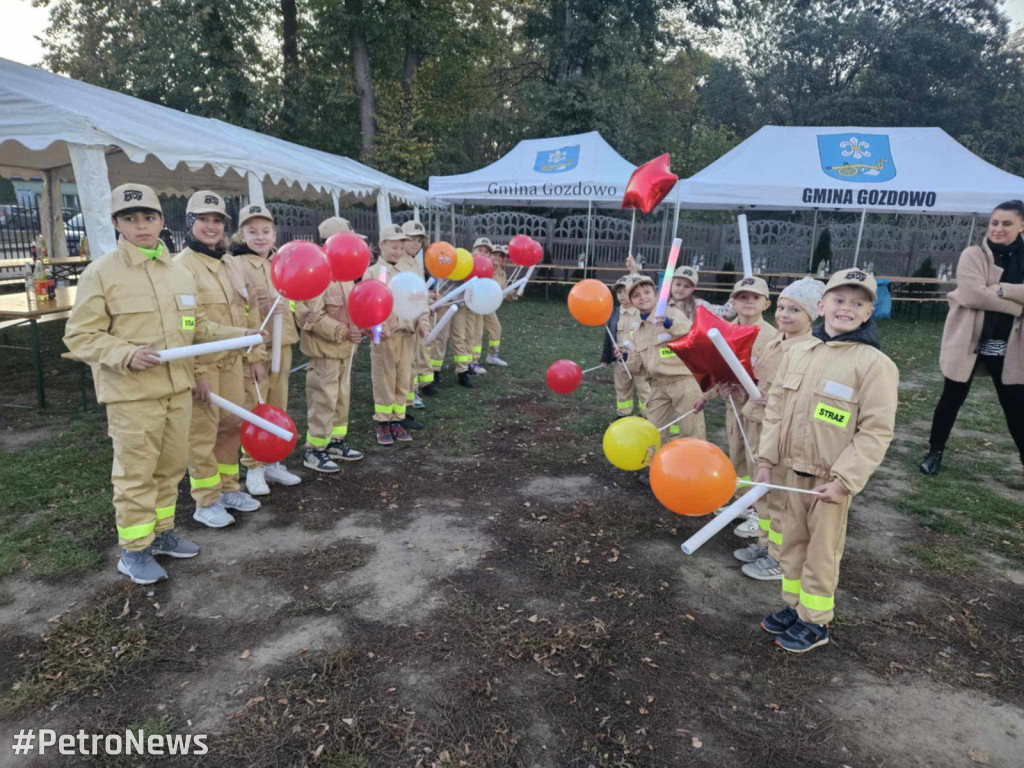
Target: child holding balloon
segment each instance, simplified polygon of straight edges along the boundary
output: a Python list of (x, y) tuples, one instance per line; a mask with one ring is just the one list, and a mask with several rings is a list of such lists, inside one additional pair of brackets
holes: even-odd
[[(451, 322), (451, 329), (449, 338), (458, 382), (463, 387), (474, 388), (469, 378), (487, 371), (473, 361), (474, 341), (482, 338), (477, 331), (478, 316), (463, 304), (459, 308)], [(488, 238), (478, 238), (474, 244), (473, 252), (469, 255), (470, 261), (475, 256), (488, 256), (493, 246)], [(469, 271), (460, 278), (465, 279), (469, 277)]]
[[(625, 349), (626, 341), (632, 346), (632, 336), (639, 323), (638, 314), (632, 307), (629, 298), (629, 291), (636, 279), (637, 273), (632, 273), (618, 279), (614, 285), (614, 292), (617, 303), (607, 324), (608, 331), (605, 335), (601, 359), (601, 366), (613, 365), (613, 379), (616, 397), (616, 410), (618, 416), (629, 416), (633, 413), (635, 383), (621, 363), (617, 364), (614, 355), (614, 345)], [(637, 394), (636, 403), (642, 413), (646, 408), (646, 401)], [(611, 343), (614, 335), (615, 344)]]
[[(426, 406), (420, 396), (421, 389), (430, 386), (434, 380), (434, 375), (430, 360), (429, 352), (426, 346), (422, 344), (415, 344), (413, 354), (411, 396), (410, 405), (416, 409), (422, 409)], [(425, 278), (423, 262), (416, 259), (421, 250), (425, 252), (429, 241), (425, 227), (421, 222), (414, 220), (409, 220), (402, 225), (403, 232), (410, 238), (407, 245), (407, 254), (413, 261), (416, 267), (415, 272), (420, 278)], [(429, 314), (426, 320), (428, 330), (433, 327)]]
[[(276, 240), (276, 230), (271, 212), (262, 205), (242, 206), (239, 219), (239, 231), (232, 240), (228, 260), (237, 264), (255, 290), (255, 299), (263, 317), (270, 311), (278, 295), (271, 282), (271, 258)], [(248, 365), (243, 365), (243, 379), (245, 383), (245, 407), (250, 410), (259, 402), (258, 394), (262, 394), (265, 402), (287, 412), (289, 374), (292, 360), (292, 347), (299, 339), (294, 313), (295, 302), (281, 300), (274, 311), (284, 317), (281, 326), (281, 349), (279, 370), (270, 372), (268, 380), (258, 393)], [(301, 478), (287, 470), (281, 462), (265, 466), (243, 452), (241, 464), (246, 467), (246, 491), (253, 496), (269, 495), (268, 482), (289, 486), (300, 484)]]
[(850, 503), (882, 461), (893, 436), (898, 396), (898, 368), (879, 348), (877, 328), (871, 319), (877, 292), (874, 276), (855, 268), (833, 274), (818, 307), (824, 321), (807, 340), (796, 344), (785, 353), (776, 373), (766, 406), (758, 454), (757, 483), (769, 483), (776, 467), (786, 467), (786, 486), (813, 493), (785, 492), (781, 553), (783, 609), (761, 620), (761, 628), (776, 636), (776, 644), (790, 652), (805, 652), (828, 642)]
[[(469, 330), (469, 335), (472, 345), (472, 360), (468, 368), (470, 375), (479, 375), (486, 374), (486, 370), (479, 362), (483, 351), (484, 316), (470, 311), (467, 306), (467, 319), (466, 323)], [(474, 243), (472, 254), (475, 262), (478, 258), (489, 260), (494, 247), (491, 241), (487, 238), (478, 238)]]
[[(500, 357), (502, 326), (496, 312), (487, 315), (482, 318), (482, 331), (488, 335), (488, 353), (486, 359), (488, 364), (503, 367), (509, 365)], [(505, 246), (495, 245), (489, 256), (493, 269), (492, 279), (497, 282), (503, 293), (505, 302), (518, 300), (518, 295), (516, 291), (504, 293), (507, 288), (507, 275), (505, 269), (505, 259), (508, 255)], [(478, 343), (482, 351), (483, 345), (482, 334)]]

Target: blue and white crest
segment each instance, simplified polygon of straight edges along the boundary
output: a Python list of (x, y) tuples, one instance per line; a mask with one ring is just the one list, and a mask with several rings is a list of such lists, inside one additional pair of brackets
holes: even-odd
[(845, 134), (817, 135), (819, 155), (823, 172), (830, 177), (844, 181), (860, 183), (879, 183), (894, 179), (896, 172), (887, 135), (865, 134)]
[(557, 149), (541, 151), (537, 153), (533, 171), (540, 173), (559, 173), (571, 170), (577, 166), (579, 161), (580, 145), (572, 145)]

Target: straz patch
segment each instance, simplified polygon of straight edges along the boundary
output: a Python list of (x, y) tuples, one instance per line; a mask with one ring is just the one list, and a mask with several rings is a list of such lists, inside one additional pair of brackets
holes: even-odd
[(296, 304), (294, 300), (289, 300), (290, 311), (293, 313), (297, 312), (296, 311)]
[(675, 353), (670, 348), (664, 347), (659, 349), (659, 358), (670, 358), (675, 357)]
[(182, 316), (182, 330), (195, 330), (195, 316)]
[(820, 402), (815, 406), (814, 418), (840, 428), (846, 428), (850, 420), (851, 415), (849, 411), (842, 410)]

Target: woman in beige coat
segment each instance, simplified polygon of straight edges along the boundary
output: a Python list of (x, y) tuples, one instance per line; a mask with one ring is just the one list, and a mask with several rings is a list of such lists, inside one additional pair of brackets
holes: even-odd
[(967, 396), (975, 373), (991, 376), (1012, 437), (1024, 464), (1024, 342), (1021, 319), (1024, 303), (1024, 201), (1012, 200), (999, 205), (991, 215), (985, 241), (979, 246), (970, 246), (962, 252), (957, 265), (957, 288), (948, 295), (950, 306), (944, 328), (940, 356), (940, 367), (945, 379), (944, 388), (933, 418), (929, 451), (919, 468), (924, 474), (933, 475), (939, 471), (943, 452), (960, 408)]

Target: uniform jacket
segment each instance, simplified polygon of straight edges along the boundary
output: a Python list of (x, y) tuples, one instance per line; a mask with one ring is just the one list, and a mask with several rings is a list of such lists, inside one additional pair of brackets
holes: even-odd
[(662, 324), (654, 325), (652, 315), (645, 320), (641, 319), (640, 312), (620, 312), (619, 332), (631, 334), (632, 347), (628, 353), (626, 361), (628, 370), (634, 375), (669, 376), (693, 375), (681, 359), (665, 345), (665, 341), (658, 342), (658, 335), (666, 334), (674, 338), (684, 335), (690, 328), (692, 324), (678, 309), (666, 308), (666, 318), (673, 320), (671, 328), (667, 329)]
[(353, 327), (348, 315), (348, 298), (354, 287), (354, 283), (331, 281), (322, 296), (307, 302), (296, 302), (296, 315), (301, 325), (300, 350), (309, 357), (340, 359), (348, 358), (354, 353), (355, 345), (346, 339), (348, 331)]
[[(770, 392), (773, 383), (779, 366), (785, 353), (798, 342), (806, 341), (809, 337), (809, 333), (798, 336), (791, 336), (784, 338), (781, 333), (777, 333), (764, 347), (757, 355), (753, 367), (754, 377), (761, 392), (766, 393)], [(748, 399), (742, 409), (743, 417), (755, 423), (762, 423), (764, 415), (765, 408)]]
[[(751, 351), (751, 357), (752, 365), (755, 369), (755, 379), (760, 380), (756, 373), (756, 364), (765, 349), (779, 334), (778, 330), (762, 317), (755, 324), (759, 329)], [(738, 410), (744, 408), (749, 399), (745, 390), (741, 390), (733, 398)], [(704, 394), (704, 398), (709, 401), (715, 399), (719, 394), (717, 385)], [(766, 392), (767, 388), (763, 386), (759, 386), (760, 391)], [(737, 324), (734, 319), (732, 324)], [(731, 413), (731, 406), (728, 412)]]
[[(380, 276), (380, 267), (386, 267), (386, 282), (390, 284), (391, 280), (398, 274), (404, 272), (412, 272), (422, 277), (422, 271), (414, 258), (403, 254), (395, 264), (388, 263), (382, 257), (375, 263), (370, 265), (364, 274), (362, 280), (377, 280)], [(415, 321), (408, 321), (400, 318), (393, 311), (383, 324), (383, 332), (389, 336), (397, 334), (414, 334), (420, 326), (428, 323), (429, 313), (425, 313)], [(424, 327), (429, 328), (429, 324)]]
[(158, 259), (150, 259), (122, 236), (116, 250), (105, 255), (86, 268), (77, 287), (76, 300), (66, 327), (64, 342), (74, 357), (92, 366), (98, 402), (107, 403), (155, 399), (194, 388), (194, 357), (155, 365), (144, 371), (132, 371), (128, 363), (137, 349), (149, 345), (158, 350), (166, 349), (245, 335), (246, 329), (211, 321), (197, 299), (196, 281), (190, 271), (174, 261), (165, 245)]
[(765, 413), (759, 449), (759, 466), (773, 467), (780, 464), (799, 472), (837, 479), (851, 495), (860, 492), (883, 459), (893, 436), (898, 397), (898, 368), (884, 353), (869, 344), (847, 341), (824, 341), (812, 336), (794, 345), (785, 353), (774, 378)]
[[(261, 318), (266, 316), (278, 295), (271, 280), (271, 263), (273, 255), (268, 258), (262, 258), (253, 252), (234, 255), (227, 255), (223, 258), (236, 264), (246, 281), (254, 290)], [(284, 306), (285, 313), (282, 325), (282, 344), (291, 345), (299, 342), (299, 327), (295, 315), (297, 304), (282, 297), (281, 302)]]

